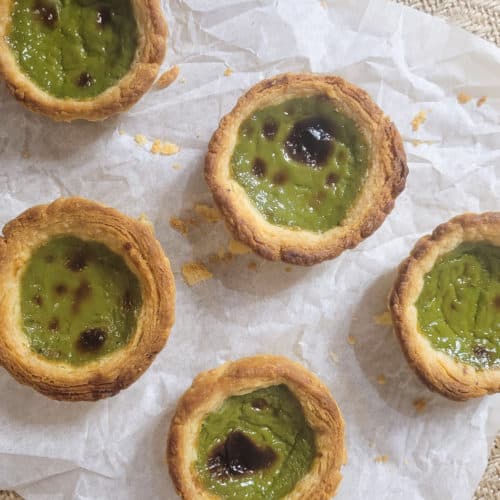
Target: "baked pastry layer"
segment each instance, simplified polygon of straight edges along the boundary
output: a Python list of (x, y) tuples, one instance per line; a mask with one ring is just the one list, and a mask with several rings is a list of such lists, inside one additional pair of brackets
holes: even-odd
[[(500, 285), (494, 278), (497, 274), (496, 249), (500, 248), (500, 213), (462, 214), (437, 227), (432, 234), (419, 240), (408, 258), (400, 266), (397, 279), (390, 297), (390, 305), (394, 327), (406, 357), (421, 379), (432, 389), (452, 399), (463, 400), (500, 391), (500, 365), (496, 354), (500, 340), (500, 324), (495, 318), (500, 317), (495, 290), (498, 286), (498, 300), (500, 304)], [(488, 259), (484, 258), (485, 247), (495, 249)], [(429, 294), (436, 290), (436, 296), (433, 301)], [(443, 267), (448, 262), (453, 267)]]
[[(0, 278), (3, 285), (0, 291), (0, 363), (19, 381), (54, 399), (65, 400), (95, 400), (114, 395), (134, 382), (149, 366), (158, 352), (163, 348), (174, 321), (175, 293), (174, 281), (169, 262), (156, 239), (148, 223), (132, 219), (109, 207), (81, 198), (58, 199), (51, 204), (32, 207), (5, 226), (0, 244)], [(22, 286), (23, 276), (31, 259), (42, 247), (55, 238), (68, 236), (103, 245), (122, 260), (137, 280), (140, 290), (141, 304), (134, 330), (120, 348), (80, 364), (72, 364), (37, 353), (24, 330), (22, 306)], [(98, 347), (102, 340), (90, 324), (89, 331), (82, 341), (89, 347)], [(91, 287), (86, 287), (86, 296)]]
[[(261, 418), (253, 406), (261, 408), (274, 407), (273, 395), (280, 391), (289, 391), (292, 397), (284, 406), (282, 417), (286, 420), (295, 399), (300, 406), (306, 423), (314, 438), (314, 453), (311, 464), (297, 481), (292, 490), (274, 498), (299, 499), (303, 498), (320, 499), (331, 498), (341, 480), (340, 468), (345, 463), (346, 455), (344, 444), (344, 422), (339, 410), (328, 390), (317, 377), (299, 364), (280, 356), (261, 355), (227, 363), (215, 369), (202, 373), (195, 378), (191, 387), (180, 399), (170, 428), (167, 451), (167, 457), (171, 476), (179, 495), (184, 499), (249, 498), (245, 489), (240, 492), (231, 486), (222, 494), (208, 484), (202, 461), (207, 455), (207, 442), (225, 446), (225, 459), (230, 454), (234, 439), (254, 439), (252, 444), (245, 443), (245, 449), (254, 454), (238, 458), (239, 462), (247, 464), (255, 458), (254, 448), (258, 448), (259, 462), (268, 471), (280, 472), (279, 462), (284, 467), (288, 466), (281, 453), (279, 442), (273, 442), (267, 429), (267, 439), (258, 435), (258, 426), (253, 428), (253, 433), (243, 424), (241, 429), (227, 418), (219, 441), (213, 439), (213, 422), (222, 423), (228, 407), (240, 404), (242, 412), (251, 412), (250, 420), (256, 422)], [(253, 481), (263, 487), (256, 478), (266, 478), (266, 471), (262, 474), (254, 470), (257, 475), (246, 472), (246, 480), (243, 484)], [(305, 438), (302, 458), (307, 466), (307, 438)], [(217, 448), (210, 447), (209, 457), (221, 456)], [(296, 416), (296, 430), (300, 428), (300, 414), (291, 412)], [(279, 427), (271, 423), (272, 428), (279, 432)], [(263, 414), (263, 422), (267, 423), (267, 417)], [(216, 465), (225, 465), (219, 459)], [(282, 427), (285, 435), (285, 423)], [(207, 424), (212, 426), (204, 429)]]
[[(259, 83), (241, 97), (234, 109), (223, 118), (210, 143), (205, 165), (205, 176), (217, 204), (224, 215), (229, 228), (235, 236), (265, 258), (299, 264), (308, 265), (337, 256), (345, 249), (354, 247), (378, 227), (393, 207), (395, 199), (404, 187), (407, 173), (406, 159), (400, 136), (394, 126), (364, 91), (338, 77), (312, 74), (285, 74)], [(293, 221), (288, 225), (272, 224), (273, 217), (263, 215), (267, 190), (249, 195), (238, 176), (234, 174), (233, 163), (239, 153), (238, 147), (249, 123), (258, 121), (259, 113), (267, 108), (283, 106), (298, 99), (304, 101), (314, 97), (323, 99), (330, 106), (358, 132), (361, 139), (353, 144), (366, 144), (366, 174), (359, 172), (363, 180), (360, 191), (347, 206), (346, 214), (338, 219), (339, 224), (329, 228), (311, 225), (314, 230), (293, 227)], [(328, 141), (335, 143), (335, 128), (314, 126), (286, 135), (283, 157), (292, 157), (293, 168), (297, 168), (301, 160), (304, 168), (314, 174), (321, 169), (321, 157)], [(333, 184), (341, 179), (331, 177), (329, 182), (325, 176), (326, 189), (333, 189)], [(255, 177), (263, 177), (261, 165), (253, 164)], [(261, 133), (264, 139), (272, 130), (265, 123)], [(259, 158), (258, 144), (264, 141), (253, 142), (255, 159)], [(315, 149), (321, 148), (316, 155), (308, 146), (312, 136)], [(270, 179), (274, 191), (280, 191), (279, 182)], [(263, 201), (260, 207), (254, 202), (260, 196)], [(315, 202), (319, 205), (324, 201), (321, 195)], [(346, 143), (338, 142), (343, 149)]]
[(45, 0), (6, 0), (0, 4), (0, 71), (13, 95), (31, 109), (57, 120), (70, 121), (75, 119), (100, 120), (131, 107), (152, 85), (164, 56), (167, 30), (159, 0), (128, 0), (121, 2), (110, 0), (107, 5), (74, 0), (62, 3)]

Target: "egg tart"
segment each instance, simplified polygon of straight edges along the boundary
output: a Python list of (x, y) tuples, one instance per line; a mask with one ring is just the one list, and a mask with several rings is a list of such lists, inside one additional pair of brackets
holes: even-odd
[(346, 460), (344, 441), (344, 423), (340, 411), (328, 390), (318, 378), (299, 364), (284, 357), (261, 355), (227, 363), (215, 369), (199, 374), (179, 402), (171, 424), (167, 450), (167, 456), (170, 473), (177, 491), (184, 500), (221, 499), (329, 499), (335, 492), (342, 478), (340, 469)]
[(432, 234), (424, 237), (418, 241), (408, 258), (401, 264), (390, 299), (390, 306), (395, 330), (407, 359), (418, 375), (428, 387), (452, 399), (463, 400), (500, 391), (500, 212), (478, 214), (462, 214), (437, 227)]
[(30, 208), (5, 226), (0, 243), (0, 363), (19, 381), (56, 400), (91, 401), (114, 395), (131, 384), (147, 369), (166, 342), (174, 320), (175, 285), (169, 262), (148, 223), (130, 218), (113, 209), (82, 198), (57, 199), (50, 204)]
[(67, 121), (82, 119), (97, 121), (126, 110), (136, 103), (150, 87), (157, 75), (165, 53), (167, 28), (159, 0), (1, 0), (0, 5), (0, 71), (13, 95), (30, 109), (48, 116), (56, 120)]
[(407, 174), (406, 158), (400, 136), (395, 127), (364, 91), (339, 77), (314, 74), (285, 74), (258, 83), (240, 98), (234, 109), (222, 119), (210, 142), (205, 165), (205, 176), (214, 198), (234, 236), (265, 258), (294, 264), (309, 265), (338, 256), (343, 250), (354, 247), (378, 228), (393, 207), (395, 199), (404, 187)]

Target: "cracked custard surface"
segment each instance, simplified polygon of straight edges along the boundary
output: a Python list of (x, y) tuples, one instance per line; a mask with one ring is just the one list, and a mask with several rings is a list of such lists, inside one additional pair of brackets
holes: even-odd
[(24, 331), (30, 342), (32, 350), (49, 360), (60, 361), (75, 365), (85, 364), (123, 347), (128, 343), (135, 329), (142, 302), (139, 282), (121, 257), (100, 243), (81, 240), (72, 236), (59, 236), (53, 238), (34, 252), (27, 264), (21, 280), (21, 309)]
[(366, 174), (368, 161), (368, 148), (365, 138), (352, 119), (337, 110), (332, 102), (324, 96), (312, 96), (287, 100), (280, 104), (259, 109), (244, 121), (240, 127), (237, 142), (231, 160), (232, 176), (243, 188), (260, 213), (272, 224), (319, 232), (324, 232), (340, 224), (359, 193)]
[(23, 72), (43, 90), (57, 98), (71, 98), (82, 100), (95, 97), (113, 85), (127, 73), (133, 62), (137, 46), (137, 26), (130, 0), (13, 0), (11, 10), (11, 23), (8, 35), (8, 41)]
[(431, 341), (434, 348), (441, 350), (462, 362), (481, 368), (500, 367), (500, 248), (487, 243), (463, 243), (451, 252), (439, 258), (430, 272), (425, 275), (423, 288), (416, 304), (420, 331)]
[(196, 467), (206, 488), (223, 499), (272, 500), (279, 499), (291, 492), (298, 481), (310, 470), (316, 451), (314, 432), (305, 420), (301, 405), (285, 384), (257, 390), (247, 394), (229, 397), (218, 410), (205, 417), (201, 427), (198, 443), (198, 459)]

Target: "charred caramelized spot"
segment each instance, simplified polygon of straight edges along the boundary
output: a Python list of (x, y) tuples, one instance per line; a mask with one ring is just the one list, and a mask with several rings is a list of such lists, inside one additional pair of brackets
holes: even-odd
[(73, 300), (73, 306), (72, 308), (74, 313), (78, 312), (83, 301), (85, 301), (91, 295), (92, 291), (89, 282), (86, 280), (82, 280), (80, 284), (74, 293)]
[(331, 186), (335, 185), (338, 181), (338, 177), (336, 174), (332, 173), (329, 173), (325, 181), (326, 186)]
[(128, 252), (132, 249), (132, 244), (130, 242), (126, 242), (123, 246), (123, 249)]
[(256, 158), (253, 163), (252, 170), (253, 174), (257, 176), (258, 177), (263, 177), (266, 173), (267, 167), (265, 161), (259, 158)]
[(58, 13), (56, 5), (54, 1), (46, 0), (36, 0), (34, 7), (34, 12), (39, 19), (48, 27), (53, 29), (58, 21)]
[(80, 333), (77, 343), (78, 349), (85, 352), (94, 352), (100, 349), (104, 343), (106, 339), (106, 332), (100, 328), (92, 328), (84, 331)]
[(248, 124), (247, 124), (243, 126), (241, 130), (242, 135), (247, 136), (245, 137), (252, 136), (254, 133), (254, 129), (252, 125)]
[(78, 272), (83, 270), (87, 264), (87, 259), (85, 254), (82, 250), (78, 250), (68, 257), (65, 264), (68, 269), (74, 272)]
[(277, 456), (273, 449), (269, 447), (261, 447), (257, 445), (248, 437), (240, 431), (234, 431), (229, 434), (224, 442), (214, 448), (211, 452), (208, 459), (208, 470), (215, 478), (227, 478), (237, 476), (249, 475), (255, 472), (269, 468), (276, 460)]
[(494, 300), (494, 306), (498, 309), (500, 309), (500, 295), (497, 295)]
[(455, 301), (453, 302), (452, 302), (450, 306), (452, 310), (456, 311), (458, 308), (458, 307)]
[(50, 255), (46, 255), (44, 259), (46, 263), (53, 263), (55, 259), (55, 257), (53, 255), (49, 254)]
[(33, 302), (39, 306), (42, 306), (43, 304), (43, 300), (42, 296), (41, 296), (37, 294), (33, 298)]
[(91, 87), (95, 82), (95, 81), (91, 74), (87, 72), (82, 72), (79, 77), (78, 80), (78, 86), (83, 87)]
[(277, 185), (281, 185), (285, 183), (287, 181), (288, 177), (287, 178), (287, 173), (283, 171), (280, 171), (273, 176), (273, 183)]
[(267, 402), (264, 398), (258, 398), (254, 400), (253, 400), (251, 404), (253, 409), (259, 410), (263, 410), (269, 408), (269, 404)]
[(278, 130), (278, 126), (277, 122), (273, 119), (268, 117), (264, 123), (262, 131), (263, 136), (267, 139), (270, 140), (274, 138)]
[(484, 347), (475, 345), (477, 346), (474, 346), (473, 351), (476, 356), (482, 360), (488, 360), (490, 354), (488, 350)]
[(288, 155), (294, 160), (313, 168), (318, 168), (326, 163), (330, 154), (333, 150), (334, 144), (334, 127), (332, 123), (326, 119), (321, 117), (312, 117), (297, 122), (288, 136), (285, 142), (285, 149)]
[(109, 7), (103, 6), (97, 11), (97, 16), (96, 20), (97, 24), (101, 26), (105, 26), (111, 23), (112, 17), (112, 12)]
[(59, 296), (61, 296), (67, 293), (68, 290), (65, 284), (59, 283), (61, 284), (57, 284), (54, 288), (55, 293)]
[(59, 320), (56, 316), (49, 321), (48, 326), (49, 330), (54, 331), (58, 331), (59, 329)]

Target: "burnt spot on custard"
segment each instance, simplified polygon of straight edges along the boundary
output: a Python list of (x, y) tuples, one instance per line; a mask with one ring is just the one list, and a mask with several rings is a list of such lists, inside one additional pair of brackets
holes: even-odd
[(266, 176), (265, 175), (267, 170), (267, 166), (265, 161), (259, 158), (256, 158), (253, 163), (252, 168), (252, 172), (255, 176), (260, 177)]
[(88, 72), (82, 72), (79, 76), (77, 82), (77, 83), (79, 87), (91, 87), (95, 82), (95, 80), (92, 75)]
[(49, 322), (48, 325), (48, 329), (53, 332), (55, 332), (59, 330), (60, 323), (58, 318), (57, 317), (53, 317)]
[(83, 302), (91, 296), (92, 290), (89, 282), (84, 279), (80, 283), (74, 292), (72, 310), (74, 314), (78, 313)]
[(106, 333), (103, 329), (99, 328), (90, 328), (80, 333), (77, 342), (77, 347), (80, 351), (87, 352), (95, 352), (99, 350), (104, 344), (106, 340)]
[(272, 118), (268, 117), (265, 121), (262, 129), (262, 133), (263, 137), (269, 140), (273, 140), (276, 135), (278, 131), (279, 126), (277, 122)]
[(54, 291), (57, 296), (62, 296), (66, 294), (68, 290), (66, 285), (62, 283), (60, 283), (54, 286)]
[(96, 19), (96, 23), (100, 26), (104, 27), (110, 24), (111, 24), (113, 14), (110, 8), (106, 6), (101, 6), (97, 11)]
[(56, 27), (59, 17), (56, 1), (52, 0), (36, 0), (34, 4), (33, 11), (35, 15), (43, 24), (49, 28), (53, 29)]
[(66, 260), (65, 264), (66, 268), (74, 272), (79, 272), (86, 268), (87, 264), (87, 256), (84, 250), (80, 249), (72, 253)]
[(281, 185), (285, 184), (288, 179), (288, 175), (286, 171), (279, 171), (273, 176), (272, 181), (275, 185)]
[(325, 180), (325, 186), (330, 187), (334, 186), (338, 181), (338, 177), (335, 173), (331, 173), (329, 174), (328, 174)]

